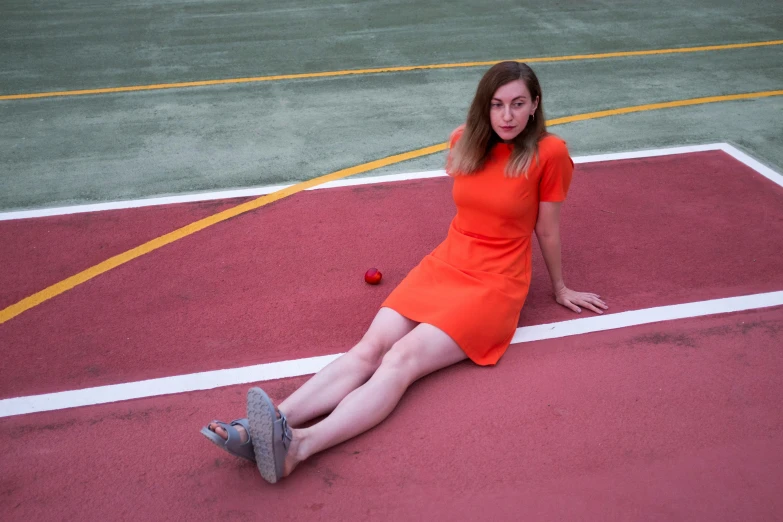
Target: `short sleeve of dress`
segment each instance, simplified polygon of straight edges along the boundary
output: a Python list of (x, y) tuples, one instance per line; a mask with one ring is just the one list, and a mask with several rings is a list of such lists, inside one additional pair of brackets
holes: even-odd
[(459, 139), (462, 135), (466, 124), (462, 124), (453, 131), (452, 132), (449, 139), (449, 151), (447, 155), (446, 166), (446, 171), (448, 175), (453, 176), (454, 174), (451, 169), (451, 149), (453, 149)]
[(452, 132), (449, 139), (449, 148), (453, 148), (458, 140), (463, 134), (465, 128), (465, 124), (462, 124), (453, 131)]
[(570, 156), (565, 142), (552, 136), (545, 145), (543, 141), (539, 146), (539, 153), (542, 157), (542, 172), (539, 184), (539, 202), (561, 202), (565, 200), (571, 183), (574, 167), (574, 163)]

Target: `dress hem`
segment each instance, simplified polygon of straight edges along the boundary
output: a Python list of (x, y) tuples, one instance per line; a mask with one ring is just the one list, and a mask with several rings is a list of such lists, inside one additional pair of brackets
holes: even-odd
[[(416, 319), (415, 314), (405, 313), (401, 310), (384, 302), (379, 308), (387, 308), (394, 311), (409, 320), (422, 324), (427, 324), (439, 330), (449, 337), (465, 354), (468, 359), (478, 366), (495, 366), (509, 346), (513, 335), (513, 333), (509, 339), (509, 343), (506, 344), (499, 356), (493, 358), (492, 360), (484, 362), (476, 359), (476, 357), (471, 355), (457, 339), (443, 327), (426, 320)], [(497, 353), (498, 349), (494, 348), (489, 351), (482, 359), (491, 353)]]

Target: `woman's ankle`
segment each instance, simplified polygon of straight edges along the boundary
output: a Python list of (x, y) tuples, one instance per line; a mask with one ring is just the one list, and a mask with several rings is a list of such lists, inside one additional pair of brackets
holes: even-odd
[(292, 432), (292, 439), (287, 452), (284, 465), (284, 476), (288, 476), (297, 466), (300, 463), (310, 456), (307, 452), (307, 434), (301, 433), (306, 430), (293, 429)]
[(308, 435), (306, 429), (292, 429), (292, 440), (288, 450), (288, 453), (295, 462), (300, 462), (306, 459), (311, 455), (308, 452)]

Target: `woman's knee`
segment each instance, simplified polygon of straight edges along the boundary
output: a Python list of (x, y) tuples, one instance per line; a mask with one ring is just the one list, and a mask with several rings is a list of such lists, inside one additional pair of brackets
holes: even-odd
[(388, 351), (390, 347), (385, 345), (381, 340), (370, 336), (365, 336), (349, 352), (361, 365), (374, 372), (380, 366), (384, 356)]
[(392, 345), (390, 349), (385, 353), (380, 364), (380, 368), (387, 371), (401, 372), (412, 375), (416, 373), (417, 366), (416, 353), (416, 347), (412, 341), (406, 338), (404, 338)]
[(464, 351), (447, 334), (436, 328), (426, 325), (421, 325), (412, 333), (395, 342), (384, 356), (378, 371), (390, 371), (407, 376), (411, 382), (427, 374), (463, 360), (467, 357)]

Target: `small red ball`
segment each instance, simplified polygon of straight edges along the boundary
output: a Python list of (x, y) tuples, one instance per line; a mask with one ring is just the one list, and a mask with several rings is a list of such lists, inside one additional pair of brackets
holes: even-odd
[(366, 283), (375, 285), (381, 282), (382, 277), (382, 273), (376, 268), (370, 268), (365, 274), (364, 278)]

